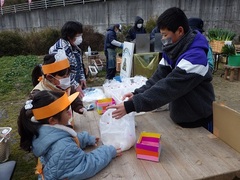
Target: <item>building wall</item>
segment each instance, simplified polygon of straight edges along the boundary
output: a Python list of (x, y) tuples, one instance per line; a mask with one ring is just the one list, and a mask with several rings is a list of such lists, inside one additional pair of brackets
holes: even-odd
[(29, 31), (41, 29), (48, 27), (53, 28), (60, 28), (67, 20), (75, 20), (79, 21), (85, 25), (93, 25), (102, 34), (108, 26), (116, 23), (131, 24), (134, 22), (135, 16), (140, 16), (145, 20), (149, 19), (152, 16), (158, 16), (166, 9), (174, 6), (179, 7), (185, 12), (188, 17), (201, 17), (205, 23), (205, 30), (216, 27), (219, 28), (230, 29), (240, 35), (240, 0), (108, 0), (91, 3), (80, 4), (44, 9), (33, 10), (0, 15), (0, 30), (10, 30), (17, 29), (25, 31)]

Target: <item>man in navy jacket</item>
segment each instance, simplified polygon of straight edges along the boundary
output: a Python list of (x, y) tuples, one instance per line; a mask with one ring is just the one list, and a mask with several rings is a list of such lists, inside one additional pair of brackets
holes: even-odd
[(114, 49), (118, 48), (116, 47), (123, 48), (123, 43), (117, 41), (117, 33), (120, 32), (121, 32), (121, 25), (119, 24), (115, 24), (115, 25), (107, 29), (106, 35), (105, 38), (104, 47), (104, 51), (106, 58), (106, 79), (110, 79), (109, 80), (113, 79), (114, 76), (115, 78), (116, 70), (116, 50)]

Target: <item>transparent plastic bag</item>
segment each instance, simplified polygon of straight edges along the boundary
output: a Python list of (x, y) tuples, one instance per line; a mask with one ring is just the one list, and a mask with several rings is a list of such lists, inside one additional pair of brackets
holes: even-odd
[(123, 151), (130, 149), (133, 145), (134, 146), (136, 142), (135, 123), (135, 117), (134, 113), (131, 113), (124, 116), (120, 119), (118, 119), (112, 118), (112, 112), (116, 109), (109, 109), (101, 116), (99, 124), (101, 139), (104, 145), (112, 145), (116, 148), (121, 148), (122, 152)]

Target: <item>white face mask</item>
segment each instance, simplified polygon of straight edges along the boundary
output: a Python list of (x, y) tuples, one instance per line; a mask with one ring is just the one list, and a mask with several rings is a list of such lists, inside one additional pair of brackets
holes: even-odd
[(77, 46), (81, 44), (83, 40), (82, 36), (77, 36), (75, 42), (74, 40), (74, 45), (75, 45)]
[(58, 79), (60, 83), (58, 86), (62, 89), (65, 90), (70, 87), (70, 75), (69, 77), (61, 79)]
[(161, 39), (161, 41), (164, 47), (165, 46), (172, 44), (172, 38), (170, 36), (169, 38), (163, 39)]
[(137, 24), (137, 28), (141, 29), (140, 28), (144, 25), (142, 24)]

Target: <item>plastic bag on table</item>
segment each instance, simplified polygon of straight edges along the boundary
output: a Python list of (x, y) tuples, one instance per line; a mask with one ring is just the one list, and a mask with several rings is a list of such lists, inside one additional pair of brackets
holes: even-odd
[(116, 148), (121, 148), (122, 152), (123, 151), (130, 149), (136, 143), (135, 122), (135, 117), (134, 113), (131, 113), (124, 116), (120, 119), (118, 119), (112, 118), (112, 112), (116, 109), (109, 109), (101, 116), (99, 124), (101, 139), (104, 145), (112, 145)]

